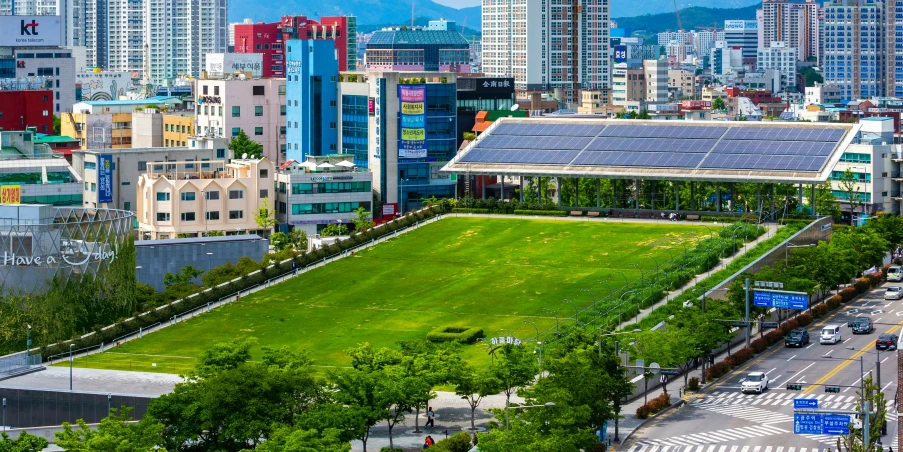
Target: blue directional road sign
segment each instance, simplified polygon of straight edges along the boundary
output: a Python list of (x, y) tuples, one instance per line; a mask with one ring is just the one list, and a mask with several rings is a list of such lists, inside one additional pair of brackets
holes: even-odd
[(756, 306), (803, 310), (808, 309), (809, 298), (807, 294), (796, 292), (757, 289), (754, 291), (753, 304)]
[(849, 435), (849, 428), (848, 428), (852, 421), (850, 415), (826, 414), (822, 416), (823, 434), (832, 435)]
[(817, 409), (818, 407), (818, 399), (794, 399), (794, 409), (800, 408), (804, 408)]
[(822, 414), (806, 414), (794, 413), (794, 434), (822, 434), (823, 430)]

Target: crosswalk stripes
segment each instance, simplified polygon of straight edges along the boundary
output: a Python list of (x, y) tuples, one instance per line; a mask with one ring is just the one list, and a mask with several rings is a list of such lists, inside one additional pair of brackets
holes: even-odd
[(777, 446), (779, 447), (763, 446), (709, 446), (701, 445), (679, 446), (666, 446), (641, 444), (637, 443), (627, 449), (627, 452), (829, 452), (833, 449), (827, 448), (823, 449), (819, 448), (802, 448)]
[[(767, 392), (763, 394), (743, 394), (739, 392), (716, 391), (690, 404), (699, 406), (706, 405), (734, 405), (772, 407), (793, 405), (793, 399), (799, 397), (799, 393), (789, 392)], [(856, 410), (858, 403), (858, 395), (819, 394), (814, 397), (805, 397), (819, 399), (819, 409)], [(893, 409), (893, 400), (888, 400), (887, 405), (887, 420), (897, 420), (897, 414)]]
[(660, 439), (647, 439), (638, 441), (634, 444), (642, 444), (652, 446), (680, 446), (710, 444), (721, 442), (746, 439), (765, 436), (790, 433), (788, 430), (769, 425), (756, 425), (737, 428), (725, 429), (702, 433), (696, 433), (683, 435)]
[(698, 408), (700, 408), (721, 414), (762, 424), (770, 424), (788, 422), (792, 422), (794, 418), (790, 415), (776, 412), (759, 408), (737, 405), (704, 405)]

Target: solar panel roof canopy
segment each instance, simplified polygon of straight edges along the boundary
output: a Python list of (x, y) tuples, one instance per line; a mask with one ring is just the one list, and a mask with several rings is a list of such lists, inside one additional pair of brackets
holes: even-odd
[(845, 150), (857, 136), (860, 126), (856, 124), (725, 121), (680, 121), (571, 118), (501, 118), (443, 167), (442, 172), (461, 174), (478, 174), (533, 177), (538, 176), (624, 179), (781, 183), (819, 183), (825, 181)]

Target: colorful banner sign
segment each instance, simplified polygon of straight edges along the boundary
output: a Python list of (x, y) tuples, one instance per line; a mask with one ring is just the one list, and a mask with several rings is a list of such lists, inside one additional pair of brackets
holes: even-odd
[(426, 85), (399, 85), (399, 94), (401, 119), (399, 139), (399, 158), (423, 158), (427, 156), (426, 135), (425, 107)]
[(106, 154), (98, 155), (97, 169), (98, 201), (100, 203), (109, 203), (113, 202), (112, 183), (112, 155)]
[(0, 203), (5, 204), (21, 204), (21, 185), (7, 185), (0, 187)]

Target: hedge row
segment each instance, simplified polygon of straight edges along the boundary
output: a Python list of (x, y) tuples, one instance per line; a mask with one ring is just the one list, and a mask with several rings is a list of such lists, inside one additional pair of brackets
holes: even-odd
[(823, 301), (810, 307), (809, 311), (802, 313), (780, 325), (780, 328), (767, 333), (762, 337), (753, 341), (750, 346), (739, 350), (706, 370), (706, 379), (713, 380), (722, 377), (733, 369), (752, 359), (755, 355), (763, 352), (769, 347), (780, 342), (794, 329), (810, 325), (815, 319), (821, 317), (838, 308), (844, 303), (852, 300), (856, 295), (864, 293), (870, 289), (879, 286), (884, 279), (884, 272), (874, 274), (859, 278), (850, 286), (829, 297)]
[(524, 215), (547, 216), (566, 216), (569, 212), (562, 210), (514, 210), (514, 215)]
[(223, 298), (259, 285), (269, 280), (286, 274), (292, 271), (292, 262), (301, 269), (342, 253), (347, 250), (449, 211), (449, 204), (441, 203), (409, 214), (392, 221), (353, 235), (347, 239), (311, 252), (301, 254), (294, 258), (251, 273), (231, 281), (184, 298), (105, 327), (71, 340), (42, 347), (41, 353), (45, 358), (68, 352), (70, 343), (75, 345), (76, 350), (111, 343), (116, 339), (170, 319), (197, 308), (219, 301)]
[(475, 327), (465, 328), (467, 327), (461, 327), (445, 326), (437, 329), (427, 334), (426, 339), (432, 342), (450, 342), (473, 343), (484, 336), (482, 329)]
[(668, 393), (665, 392), (650, 400), (645, 404), (637, 408), (636, 415), (639, 419), (646, 419), (651, 415), (659, 412), (670, 406), (671, 406), (670, 397)]

